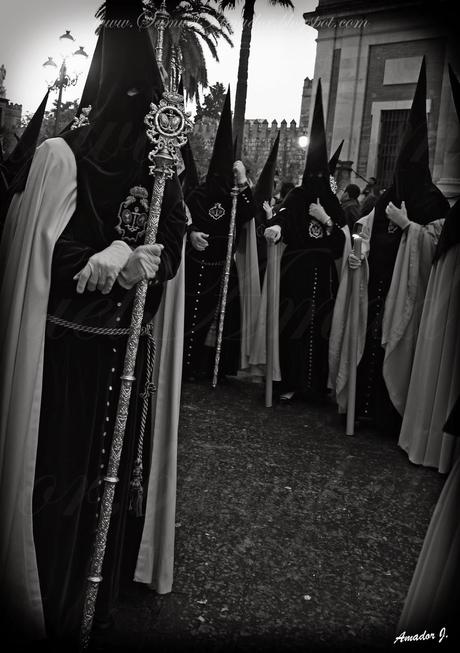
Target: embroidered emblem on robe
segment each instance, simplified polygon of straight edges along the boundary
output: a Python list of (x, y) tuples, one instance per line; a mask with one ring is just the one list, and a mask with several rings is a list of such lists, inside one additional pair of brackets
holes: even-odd
[(311, 220), (309, 223), (308, 230), (309, 236), (316, 239), (321, 238), (324, 236), (323, 228), (319, 222)]
[(225, 215), (225, 210), (220, 203), (216, 203), (208, 212), (209, 216), (215, 220), (219, 220), (221, 218)]
[(387, 232), (390, 234), (395, 233), (399, 230), (399, 227), (395, 224), (390, 221), (387, 228)]
[(336, 194), (338, 189), (338, 186), (334, 176), (330, 175), (329, 177), (329, 181), (330, 187), (333, 193)]
[(145, 235), (149, 208), (147, 190), (141, 186), (137, 186), (130, 189), (130, 193), (126, 199), (121, 203), (118, 213), (118, 223), (115, 228), (122, 240), (128, 243), (136, 245), (142, 241)]
[(92, 109), (91, 104), (87, 107), (82, 108), (80, 115), (74, 117), (73, 122), (70, 127), (71, 130), (77, 129), (77, 128), (88, 125), (90, 124), (89, 119), (89, 115)]

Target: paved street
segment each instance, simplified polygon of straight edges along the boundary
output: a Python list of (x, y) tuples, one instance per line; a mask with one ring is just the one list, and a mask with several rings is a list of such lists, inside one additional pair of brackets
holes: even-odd
[(413, 466), (393, 441), (366, 430), (347, 438), (332, 405), (318, 407), (301, 403), (265, 410), (261, 385), (231, 381), (213, 392), (206, 384), (184, 385), (180, 434), (175, 578), (173, 594), (161, 597), (142, 587), (136, 587), (120, 600), (114, 630), (106, 636), (103, 650), (190, 651), (301, 651), (324, 650), (380, 651), (392, 647), (396, 626), (428, 523), (444, 479), (434, 471)]

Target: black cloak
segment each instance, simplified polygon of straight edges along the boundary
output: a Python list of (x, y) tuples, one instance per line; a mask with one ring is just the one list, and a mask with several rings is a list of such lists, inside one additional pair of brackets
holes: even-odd
[[(104, 474), (110, 449), (126, 343), (126, 335), (93, 334), (49, 323), (46, 334), (42, 399), (34, 494), (34, 534), (47, 633), (50, 637), (73, 638), (78, 632)], [(126, 291), (116, 283), (109, 295), (88, 292), (76, 295), (74, 275), (82, 269), (92, 254), (106, 248), (115, 240), (123, 240), (134, 248), (143, 242), (153, 179), (148, 170), (148, 144), (143, 121), (151, 102), (158, 102), (162, 92), (161, 80), (148, 33), (135, 27), (142, 2), (106, 2), (106, 19), (131, 19), (134, 28), (103, 27), (102, 32), (101, 70), (97, 96), (88, 125), (69, 131), (61, 136), (73, 151), (77, 168), (77, 198), (75, 211), (54, 248), (48, 314), (84, 327), (121, 328), (129, 326), (134, 289)], [(132, 580), (144, 520), (129, 511), (129, 488), (138, 441), (141, 394), (145, 381), (146, 338), (141, 338), (127, 429), (122, 452), (114, 505), (96, 610), (96, 619), (108, 619), (121, 582)], [(185, 217), (178, 180), (167, 181), (157, 240), (165, 246), (156, 282), (149, 288), (144, 319), (148, 321), (154, 316), (161, 298), (163, 283), (174, 276), (179, 266), (185, 227)], [(149, 433), (147, 428), (143, 450), (144, 482), (148, 475)]]
[[(227, 248), (232, 202), (230, 193), (233, 183), (233, 147), (230, 102), (230, 92), (228, 91), (220, 119), (206, 181), (192, 192), (186, 201), (193, 220), (188, 232), (197, 231), (209, 234), (208, 246), (203, 252), (197, 251), (189, 242), (186, 254), (186, 291), (185, 314), (184, 371), (185, 378), (212, 375), (216, 343), (215, 333), (209, 331), (216, 322), (221, 304), (221, 294)], [(220, 374), (235, 374), (239, 366), (240, 342), (240, 304), (236, 266), (232, 258), (229, 280), (220, 368)], [(251, 190), (247, 188), (239, 193), (237, 201), (235, 248), (238, 242), (243, 224), (254, 216)]]
[[(331, 190), (329, 178), (329, 164), (327, 155), (322, 102), (321, 80), (319, 80), (316, 96), (306, 163), (301, 186), (294, 189), (289, 193), (274, 220), (282, 229), (282, 240), (287, 244), (281, 262), (280, 299), (280, 338), (279, 342), (282, 388), (286, 391), (302, 392), (312, 398), (319, 398), (326, 395), (327, 389), (329, 331), (338, 283), (335, 259), (342, 256), (345, 237), (341, 228), (345, 223), (343, 211), (336, 196)], [(327, 228), (309, 215), (309, 205), (319, 201), (332, 221), (332, 226)]]

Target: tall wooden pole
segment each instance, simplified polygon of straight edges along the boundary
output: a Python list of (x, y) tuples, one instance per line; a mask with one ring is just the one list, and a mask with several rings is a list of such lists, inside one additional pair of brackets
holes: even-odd
[(266, 368), (265, 391), (265, 407), (272, 407), (273, 401), (273, 372), (274, 358), (273, 354), (274, 342), (274, 329), (275, 325), (274, 304), (275, 298), (274, 294), (275, 288), (275, 244), (271, 241), (267, 241), (267, 266), (266, 270), (267, 288), (266, 321)]
[[(359, 318), (360, 282), (361, 276), (359, 267), (350, 271), (351, 277), (350, 319), (349, 367), (348, 384), (347, 407), (346, 435), (354, 435), (355, 421), (356, 389), (357, 367), (358, 364), (357, 357)], [(354, 244), (353, 253), (359, 259), (361, 258), (362, 242), (361, 236), (357, 235), (353, 235)]]

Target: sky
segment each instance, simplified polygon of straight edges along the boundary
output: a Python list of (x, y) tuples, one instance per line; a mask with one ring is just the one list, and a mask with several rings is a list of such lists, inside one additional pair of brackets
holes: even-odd
[[(304, 77), (313, 77), (316, 49), (316, 30), (305, 25), (302, 14), (313, 9), (317, 4), (317, 0), (294, 0), (295, 10), (273, 7), (265, 0), (256, 0), (256, 16), (253, 27), (249, 72), (246, 118), (261, 118), (269, 121), (286, 119), (288, 122), (299, 119), (303, 83)], [(23, 105), (23, 113), (33, 112), (40, 102), (46, 89), (42, 74), (42, 65), (50, 55), (58, 61), (58, 37), (68, 28), (75, 38), (78, 46), (82, 45), (91, 56), (96, 43), (95, 29), (97, 24), (94, 14), (102, 0), (10, 0), (2, 6), (0, 29), (0, 64), (4, 64), (7, 70), (5, 85), (9, 100)], [(219, 64), (207, 55), (209, 83), (221, 82), (226, 86), (231, 85), (233, 100), (236, 87), (239, 48), (242, 28), (241, 9), (225, 12), (234, 29), (232, 48), (221, 40), (218, 47)], [(63, 100), (74, 100), (80, 96), (84, 81), (84, 75), (78, 85), (64, 91)]]

